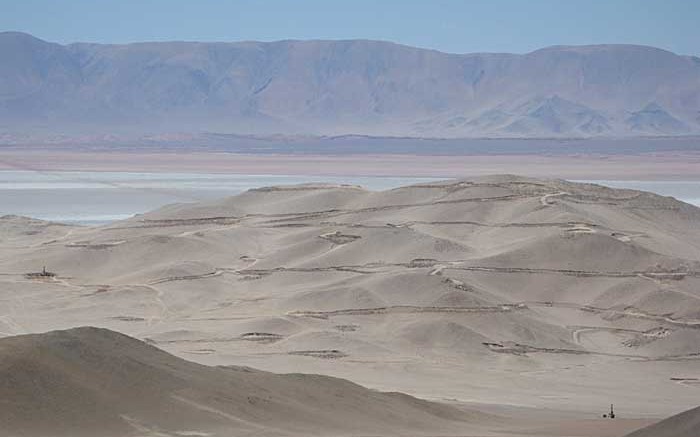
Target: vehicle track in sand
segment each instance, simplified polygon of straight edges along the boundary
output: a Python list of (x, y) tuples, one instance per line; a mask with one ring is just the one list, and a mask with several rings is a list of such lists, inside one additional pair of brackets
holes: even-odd
[(651, 320), (672, 325), (678, 327), (700, 329), (700, 319), (685, 319), (673, 318), (666, 315), (650, 314), (634, 308), (627, 308), (622, 310), (611, 308), (603, 308), (587, 305), (569, 302), (535, 301), (522, 302), (529, 307), (535, 307), (539, 306), (546, 307), (556, 307), (576, 309), (583, 311), (601, 314), (614, 317), (628, 317)]
[(589, 332), (600, 332), (623, 333), (632, 334), (636, 335), (640, 335), (644, 334), (644, 331), (635, 330), (631, 329), (610, 327), (592, 326), (567, 326), (567, 328), (572, 330), (572, 338), (575, 344), (581, 344), (581, 340), (580, 335)]
[(543, 207), (547, 207), (553, 205), (553, 203), (550, 203), (549, 200), (550, 198), (563, 196), (566, 195), (570, 195), (570, 193), (564, 191), (560, 191), (560, 192), (544, 194), (544, 195), (539, 198), (540, 202)]

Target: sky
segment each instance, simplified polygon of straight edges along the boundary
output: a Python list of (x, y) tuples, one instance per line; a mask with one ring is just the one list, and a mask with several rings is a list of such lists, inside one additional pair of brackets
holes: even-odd
[(644, 44), (667, 49), (680, 54), (700, 55), (700, 0), (378, 0), (110, 0), (0, 0), (0, 31), (23, 31), (43, 39), (59, 43), (82, 42), (118, 43), (175, 40), (198, 41), (219, 41), (303, 39), (378, 39), (454, 53), (487, 52), (525, 53), (545, 46), (614, 43)]

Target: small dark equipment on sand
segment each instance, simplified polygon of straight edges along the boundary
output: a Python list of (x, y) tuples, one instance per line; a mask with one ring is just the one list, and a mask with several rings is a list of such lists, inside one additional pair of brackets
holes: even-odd
[(34, 272), (26, 274), (27, 278), (52, 278), (56, 276), (56, 273), (48, 271), (47, 271), (45, 266), (44, 266), (41, 272)]
[(603, 414), (603, 418), (607, 418), (614, 419), (615, 417), (614, 409), (613, 408), (613, 404), (611, 404), (610, 407), (610, 413), (608, 414)]

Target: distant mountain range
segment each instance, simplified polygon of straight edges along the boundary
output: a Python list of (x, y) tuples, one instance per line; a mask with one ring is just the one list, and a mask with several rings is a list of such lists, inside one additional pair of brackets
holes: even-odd
[(674, 136), (700, 133), (700, 58), (680, 55), (652, 47), (627, 45), (555, 46), (524, 54), (450, 54), (379, 41), (298, 41), (222, 43), (166, 42), (117, 45), (79, 43), (63, 45), (47, 42), (24, 33), (0, 32), (0, 135), (42, 134), (179, 133), (365, 135), (454, 138), (467, 137), (561, 137)]

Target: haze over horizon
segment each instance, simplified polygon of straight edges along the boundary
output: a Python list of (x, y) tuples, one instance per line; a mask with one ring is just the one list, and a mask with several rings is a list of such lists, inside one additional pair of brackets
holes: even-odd
[(182, 1), (151, 1), (146, 3), (130, 0), (117, 3), (80, 0), (64, 4), (34, 0), (15, 2), (4, 0), (3, 14), (0, 18), (0, 29), (26, 32), (41, 38), (65, 44), (74, 42), (123, 43), (146, 41), (194, 41), (217, 42), (327, 39), (331, 40), (364, 39), (388, 41), (451, 53), (497, 52), (521, 54), (552, 45), (629, 44), (654, 46), (685, 55), (699, 55), (700, 37), (694, 18), (700, 14), (700, 5), (690, 0), (675, 0), (663, 2), (644, 0), (632, 3), (621, 0), (589, 3), (583, 7), (573, 2), (544, 1), (524, 3), (512, 0), (489, 2), (468, 2), (449, 0), (429, 3), (390, 1), (378, 3), (362, 0), (349, 4), (311, 0), (301, 4), (287, 1), (259, 2), (244, 1), (202, 4)]
[(326, 2), (316, 0), (256, 2), (125, 1), (117, 3), (80, 0), (64, 4), (37, 0), (5, 2), (0, 28), (0, 144), (54, 144), (58, 135), (70, 142), (85, 138), (127, 137), (143, 146), (143, 136), (187, 136), (189, 143), (202, 142), (201, 134), (341, 136), (357, 135), (423, 138), (557, 138), (690, 136), (700, 134), (700, 35), (693, 17), (700, 16), (700, 4), (687, 0), (594, 2), (586, 5), (548, 0), (527, 3), (510, 0), (487, 2), (442, 1)]
[(248, 42), (228, 43), (164, 42), (125, 45), (85, 44), (57, 45), (25, 33), (1, 32), (0, 57), (5, 60), (0, 71), (0, 132), (4, 143), (53, 141), (53, 135), (173, 134), (199, 134), (209, 132), (228, 134), (361, 135), (448, 138), (567, 138), (694, 135), (700, 133), (700, 58), (679, 55), (649, 46), (629, 45), (555, 46), (522, 55), (498, 53), (451, 54), (372, 40)]

